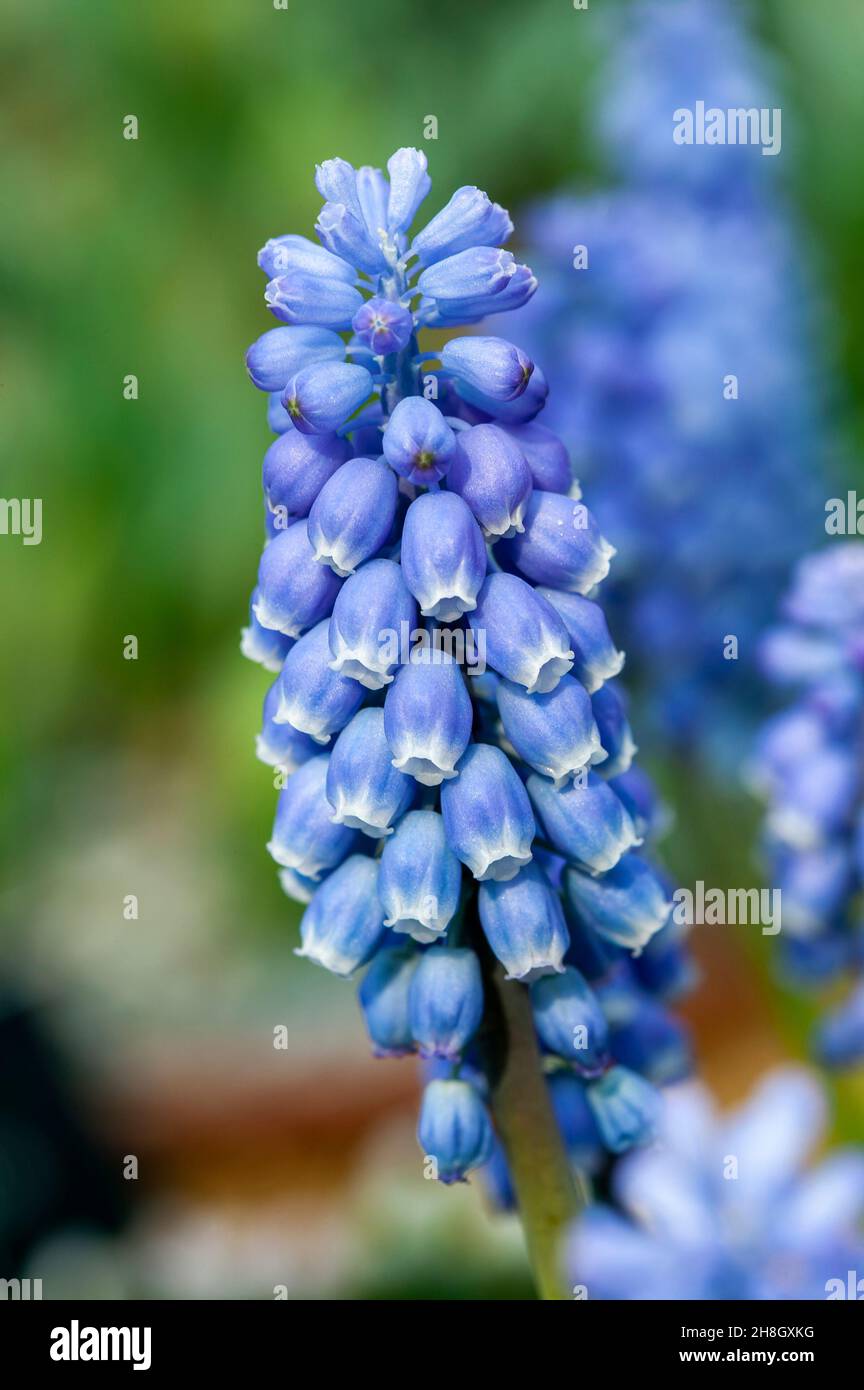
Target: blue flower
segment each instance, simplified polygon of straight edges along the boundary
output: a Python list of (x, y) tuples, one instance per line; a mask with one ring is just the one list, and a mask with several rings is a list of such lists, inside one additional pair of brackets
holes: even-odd
[(427, 1085), (423, 1097), (418, 1128), (418, 1141), (425, 1156), (434, 1162), (434, 1177), (446, 1184), (464, 1180), (468, 1172), (486, 1162), (492, 1153), (493, 1134), (485, 1106), (473, 1086), (463, 1080), (433, 1080)]
[(479, 1028), (483, 1011), (483, 987), (479, 961), (475, 952), (467, 948), (438, 946), (425, 952), (411, 983), (409, 1005), (411, 1035), (419, 1047), (421, 1055), (457, 1061)]
[(408, 509), (403, 528), (401, 560), (407, 585), (419, 603), (422, 615), (450, 623), (476, 607), (478, 593), (486, 573), (487, 559), (483, 536), (468, 506), (455, 492), (431, 492), (418, 497)]
[(427, 487), (444, 476), (447, 471), (455, 446), (454, 434), (436, 405), (421, 396), (404, 398), (396, 404), (385, 430), (382, 445), (385, 458), (395, 472), (415, 484)]
[(378, 893), (385, 910), (385, 924), (395, 932), (408, 934), (421, 943), (428, 944), (443, 935), (457, 908), (461, 881), (461, 865), (448, 844), (441, 815), (431, 810), (410, 811), (401, 819), (392, 837), (386, 843), (381, 857)]
[(393, 768), (384, 730), (384, 713), (379, 707), (359, 710), (339, 735), (333, 747), (327, 775), (327, 797), (333, 809), (333, 822), (357, 828), (375, 840), (393, 833), (393, 823), (411, 806), (415, 793), (414, 780)]
[(512, 574), (492, 573), (484, 582), (468, 620), (473, 630), (485, 635), (487, 659), (496, 672), (516, 684), (524, 686), (529, 694), (546, 694), (554, 690), (562, 677), (572, 669), (573, 656), (564, 624), (550, 604), (527, 583)]
[(268, 542), (262, 554), (258, 574), (258, 596), (253, 605), (254, 614), (261, 626), (276, 630), (292, 637), (298, 637), (331, 611), (341, 581), (332, 571), (318, 564), (305, 521), (298, 521)]
[(523, 531), (496, 546), (496, 555), (500, 562), (535, 583), (586, 595), (607, 576), (614, 551), (602, 536), (595, 520), (582, 503), (566, 496), (536, 489), (528, 502)]
[(263, 464), (263, 487), (268, 506), (274, 512), (281, 508), (285, 521), (306, 517), (324, 484), (350, 456), (349, 443), (335, 434), (307, 435), (290, 426), (268, 447)]
[(369, 348), (374, 355), (382, 357), (400, 351), (408, 345), (414, 332), (414, 321), (410, 311), (400, 304), (377, 296), (365, 302), (357, 311), (352, 321), (352, 326), (359, 340)]
[(672, 903), (663, 883), (651, 866), (633, 853), (626, 853), (608, 873), (596, 878), (572, 869), (565, 874), (565, 891), (569, 903), (578, 916), (602, 938), (632, 950), (639, 950), (665, 925), (671, 913)]
[(256, 754), (259, 760), (275, 768), (291, 771), (321, 752), (320, 745), (307, 734), (298, 731), (289, 724), (276, 722), (281, 697), (278, 679), (269, 689), (264, 701), (261, 729), (256, 739)]
[(399, 1057), (415, 1051), (408, 1005), (410, 988), (421, 958), (418, 952), (410, 945), (396, 945), (379, 950), (373, 959), (358, 990), (358, 997), (375, 1054), (379, 1057)]
[(364, 696), (364, 688), (356, 681), (333, 672), (330, 665), (329, 620), (325, 619), (299, 640), (287, 654), (278, 682), (279, 696), (275, 722), (288, 724), (322, 744), (329, 742), (330, 736), (344, 727), (361, 704)]
[(507, 881), (486, 881), (481, 884), (478, 899), (479, 914), (484, 933), (494, 953), (504, 966), (509, 979), (530, 981), (544, 975), (563, 971), (564, 955), (570, 941), (558, 893), (553, 890), (546, 875), (534, 864), (529, 864)]
[(265, 299), (273, 315), (285, 323), (324, 327), (334, 330), (344, 330), (351, 326), (352, 318), (363, 302), (360, 291), (342, 279), (327, 279), (317, 275), (299, 272), (293, 272), (270, 280), (265, 291)]
[(401, 668), (386, 695), (384, 710), (386, 735), (393, 758), (393, 765), (425, 786), (435, 786), (457, 776), (457, 765), (469, 741), (472, 722), (471, 701), (460, 668), (449, 654), (430, 647), (423, 647), (411, 653), (408, 662)]
[(556, 787), (562, 786), (576, 774), (603, 760), (605, 755), (587, 691), (579, 682), (567, 675), (547, 694), (528, 695), (523, 687), (506, 680), (498, 682), (496, 694), (504, 732), (520, 758), (538, 772), (551, 779)]
[(540, 977), (531, 986), (531, 1002), (538, 1034), (545, 1047), (573, 1065), (584, 1076), (594, 1076), (603, 1071), (608, 1061), (608, 1030), (605, 1018), (597, 998), (582, 976), (571, 966), (562, 973)]
[(460, 383), (468, 385), (483, 395), (496, 401), (507, 402), (521, 396), (527, 387), (534, 369), (534, 364), (526, 354), (505, 340), (495, 337), (471, 336), (451, 339), (440, 352), (441, 366)]
[(316, 891), (301, 920), (300, 931), (302, 945), (295, 954), (308, 958), (334, 974), (348, 976), (371, 959), (380, 945), (384, 934), (383, 913), (376, 891), (378, 869), (375, 861), (360, 854), (353, 854), (328, 876)]
[(290, 378), (283, 393), (282, 402), (295, 428), (305, 434), (325, 434), (339, 429), (370, 396), (374, 380), (365, 367), (353, 363), (324, 361), (304, 367)]
[(660, 1110), (660, 1097), (656, 1089), (640, 1075), (617, 1064), (587, 1087), (587, 1096), (605, 1146), (613, 1153), (622, 1153), (631, 1148), (650, 1143), (656, 1136)]
[(364, 564), (346, 580), (335, 600), (329, 626), (329, 645), (333, 657), (331, 668), (341, 674), (355, 679), (370, 690), (378, 690), (391, 683), (403, 646), (403, 636), (414, 631), (417, 619), (417, 606), (404, 581), (401, 567), (390, 559), (375, 559)]
[(280, 866), (292, 869), (313, 880), (318, 880), (323, 872), (335, 868), (355, 848), (358, 838), (355, 830), (333, 821), (331, 807), (326, 792), (328, 770), (330, 759), (328, 755), (320, 755), (309, 760), (291, 776), (279, 796), (272, 835), (267, 849)]
[(502, 751), (492, 745), (472, 744), (459, 761), (457, 778), (443, 782), (441, 793), (441, 803), (447, 839), (457, 855), (479, 881), (490, 879), (503, 881), (514, 877), (531, 858), (531, 846), (536, 828), (528, 796), (519, 777)]
[(255, 587), (250, 602), (249, 624), (241, 632), (241, 651), (244, 656), (271, 671), (279, 671), (286, 655), (293, 644), (293, 639), (277, 630), (262, 626), (256, 615), (255, 610), (260, 598), (259, 590)]
[(264, 391), (282, 393), (288, 381), (299, 368), (318, 361), (344, 361), (345, 348), (341, 338), (331, 330), (309, 326), (272, 328), (252, 344), (246, 355), (247, 370), (254, 385)]
[(553, 847), (573, 865), (591, 875), (605, 874), (619, 863), (626, 852), (642, 843), (631, 818), (622, 801), (600, 777), (593, 772), (557, 787), (545, 777), (534, 774), (528, 778), (527, 789), (533, 806)]
[(479, 424), (473, 428), (461, 431), (456, 442), (455, 454), (448, 475), (448, 487), (461, 496), (468, 505), (487, 538), (491, 540), (512, 536), (523, 529), (523, 518), (532, 490), (532, 477), (524, 456), (517, 443), (502, 429), (492, 424)]
[(316, 559), (342, 577), (353, 573), (362, 562), (377, 554), (390, 535), (396, 511), (397, 489), (395, 477), (381, 459), (353, 458), (341, 466), (324, 485), (312, 505), (309, 516), (309, 537)]

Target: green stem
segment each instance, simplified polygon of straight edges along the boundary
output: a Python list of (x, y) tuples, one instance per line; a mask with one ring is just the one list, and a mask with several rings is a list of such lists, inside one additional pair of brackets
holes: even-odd
[(525, 1235), (528, 1254), (541, 1300), (562, 1300), (570, 1297), (562, 1267), (562, 1237), (584, 1203), (584, 1192), (579, 1190), (562, 1142), (544, 1077), (527, 988), (515, 982), (505, 980), (499, 966), (493, 976), (506, 1028), (506, 1057), (500, 1078), (492, 1096), (496, 1124), (505, 1149)]

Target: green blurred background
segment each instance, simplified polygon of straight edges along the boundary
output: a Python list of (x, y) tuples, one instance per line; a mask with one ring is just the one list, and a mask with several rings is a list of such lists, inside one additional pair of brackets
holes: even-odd
[[(124, 1155), (141, 1156), (138, 1183), (119, 1183), (107, 1238), (87, 1211), (49, 1222), (37, 1251), (18, 1233), (22, 1264), (99, 1293), (159, 1296), (308, 1296), (493, 1296), (527, 1289), (517, 1230), (488, 1221), (474, 1192), (442, 1193), (416, 1181), (412, 1143), (413, 1067), (370, 1063), (351, 988), (293, 960), (297, 911), (282, 895), (264, 848), (274, 807), (271, 774), (252, 752), (267, 675), (241, 659), (237, 646), (261, 541), (260, 460), (268, 439), (261, 401), (243, 371), (244, 348), (269, 326), (255, 254), (268, 235), (310, 230), (318, 205), (313, 165), (329, 155), (380, 165), (397, 145), (422, 143), (424, 116), (436, 115), (440, 138), (427, 144), (436, 207), (460, 184), (476, 183), (517, 214), (537, 194), (603, 182), (590, 127), (603, 46), (627, 20), (625, 6), (598, 0), (576, 13), (570, 0), (441, 0), (426, 6), (398, 0), (286, 0), (123, 3), (7, 0), (3, 21), (2, 324), (0, 495), (44, 498), (42, 545), (0, 536), (3, 636), (0, 652), (3, 888), (0, 975), (12, 1009), (26, 1008), (71, 1067), (68, 1102), (101, 1147), (108, 1184), (120, 1178)], [(780, 64), (788, 188), (837, 325), (840, 385), (852, 400), (864, 365), (864, 282), (859, 267), (864, 221), (864, 11), (859, 0), (776, 0), (753, 7), (754, 22)], [(774, 1054), (802, 1047), (806, 1021), (725, 943), (700, 948), (715, 981), (692, 1007), (707, 1072), (722, 1094), (737, 1095)], [(707, 789), (664, 767), (660, 775), (684, 829), (667, 844), (672, 871), (731, 884), (743, 859), (751, 863), (756, 813), (730, 784)], [(22, 1173), (7, 1172), (0, 1204), (21, 1203)], [(273, 1050), (273, 1027), (289, 1026), (289, 1051)], [(139, 895), (139, 920), (123, 920), (125, 895)], [(138, 661), (122, 659), (126, 635), (138, 637)], [(138, 117), (139, 139), (123, 139), (123, 118)], [(128, 373), (139, 378), (139, 399), (123, 399)], [(27, 1200), (38, 1212), (40, 1186), (30, 1175)], [(842, 426), (860, 444), (861, 417)]]

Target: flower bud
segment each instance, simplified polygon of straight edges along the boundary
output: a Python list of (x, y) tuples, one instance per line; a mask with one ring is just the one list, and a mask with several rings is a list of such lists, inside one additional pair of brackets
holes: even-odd
[(507, 971), (507, 978), (530, 982), (545, 975), (561, 972), (569, 938), (559, 895), (552, 889), (546, 877), (535, 864), (529, 864), (507, 882), (483, 882), (479, 890), (478, 906), (481, 923), (490, 947)]
[(405, 232), (410, 228), (419, 207), (431, 189), (431, 181), (427, 172), (427, 159), (424, 153), (416, 149), (406, 147), (396, 151), (387, 162), (390, 184), (387, 211), (387, 227), (390, 232)]
[(419, 1045), (421, 1055), (457, 1061), (479, 1027), (483, 1012), (483, 989), (480, 965), (477, 955), (471, 949), (438, 946), (424, 953), (411, 983), (409, 998), (409, 1011), (412, 1036)]
[(279, 700), (276, 723), (290, 723), (295, 729), (308, 734), (319, 744), (327, 744), (330, 735), (344, 727), (361, 704), (365, 694), (364, 689), (358, 682), (335, 673), (329, 668), (330, 652), (328, 638), (329, 620), (320, 623), (298, 641), (287, 655), (279, 679)]
[(333, 973), (345, 977), (370, 960), (381, 944), (384, 934), (381, 907), (376, 894), (377, 868), (375, 861), (363, 855), (353, 854), (329, 875), (317, 890), (303, 916), (300, 928), (302, 947), (295, 951), (296, 955), (308, 958)]
[(410, 504), (403, 527), (401, 561), (406, 584), (420, 604), (421, 614), (451, 623), (476, 606), (477, 596), (486, 573), (487, 557), (483, 536), (467, 504), (454, 493), (440, 492), (421, 495)]
[(326, 795), (326, 782), (330, 755), (323, 754), (309, 760), (291, 776), (279, 796), (271, 840), (267, 846), (269, 853), (280, 866), (293, 869), (316, 882), (325, 870), (332, 870), (351, 853), (359, 840), (355, 830), (332, 822), (332, 810)]
[(410, 311), (397, 302), (376, 296), (366, 301), (355, 314), (353, 320), (353, 329), (360, 341), (376, 356), (382, 357), (402, 350), (409, 342), (414, 331), (414, 320)]
[(531, 475), (519, 448), (503, 431), (490, 424), (480, 424), (458, 433), (454, 455), (448, 476), (448, 489), (460, 495), (467, 504), (488, 538), (494, 540), (511, 536), (523, 529), (523, 515), (532, 490)]
[(533, 485), (541, 490), (557, 493), (568, 494), (573, 480), (569, 455), (565, 444), (553, 431), (535, 421), (520, 424), (502, 423), (500, 427), (512, 438), (522, 452), (532, 477)]
[(512, 401), (525, 391), (534, 370), (534, 364), (527, 354), (506, 340), (498, 337), (467, 336), (451, 339), (441, 351), (440, 358), (443, 369), (485, 396), (500, 402)]
[(293, 639), (277, 630), (263, 627), (255, 615), (255, 607), (261, 598), (257, 586), (252, 595), (250, 603), (249, 625), (242, 629), (240, 646), (242, 654), (248, 659), (254, 661), (270, 671), (279, 671), (285, 656), (293, 644)]
[(531, 984), (530, 995), (536, 1029), (541, 1041), (548, 1050), (570, 1063), (585, 1076), (597, 1075), (608, 1062), (608, 1028), (597, 996), (577, 970), (568, 966), (563, 973), (541, 977)]
[(382, 447), (387, 462), (396, 473), (419, 486), (427, 486), (439, 480), (448, 470), (455, 446), (454, 434), (436, 405), (423, 397), (411, 396), (398, 402), (385, 428)]
[(276, 392), (272, 392), (268, 397), (267, 420), (269, 429), (275, 434), (280, 434), (293, 427), (291, 418), (281, 401), (283, 387)]
[(398, 486), (395, 476), (382, 459), (354, 458), (342, 465), (324, 485), (310, 510), (309, 521), (309, 536), (317, 562), (343, 577), (352, 574), (357, 567), (376, 554), (389, 538), (396, 512)]
[(263, 551), (258, 572), (258, 598), (254, 607), (255, 615), (262, 626), (274, 629), (295, 638), (330, 613), (341, 581), (326, 567), (317, 563), (317, 557), (310, 542), (306, 521), (299, 521), (268, 542)]
[(269, 392), (282, 392), (291, 376), (301, 368), (314, 362), (344, 360), (345, 348), (341, 338), (329, 329), (316, 327), (296, 326), (275, 328), (264, 333), (249, 348), (246, 355), (246, 367), (251, 380), (258, 389)]
[(463, 1080), (433, 1080), (424, 1091), (417, 1133), (420, 1146), (427, 1160), (435, 1160), (437, 1179), (447, 1184), (464, 1180), (468, 1171), (485, 1163), (492, 1154), (493, 1134), (486, 1109), (475, 1088)]
[(570, 905), (581, 920), (603, 938), (629, 950), (640, 951), (668, 919), (672, 906), (661, 881), (653, 869), (635, 854), (629, 853), (621, 858), (617, 865), (601, 877), (591, 877), (575, 870), (568, 870), (565, 876), (565, 891)]
[(338, 201), (326, 202), (322, 208), (315, 225), (316, 232), (324, 246), (336, 256), (371, 275), (377, 275), (389, 268), (384, 244), (370, 235), (362, 212), (355, 198), (356, 211)]
[(392, 824), (411, 806), (416, 790), (414, 780), (393, 768), (384, 731), (384, 715), (380, 707), (359, 710), (339, 735), (332, 750), (327, 777), (327, 796), (333, 808), (333, 821), (356, 828), (372, 838), (382, 838), (392, 833)]
[(531, 858), (531, 846), (536, 828), (528, 796), (518, 775), (502, 751), (493, 745), (475, 744), (469, 747), (459, 763), (457, 779), (444, 783), (441, 794), (441, 806), (448, 843), (476, 879), (503, 881), (513, 878)]
[(285, 769), (292, 772), (320, 752), (320, 746), (306, 734), (297, 731), (289, 723), (276, 723), (275, 718), (280, 704), (280, 684), (278, 680), (271, 685), (264, 700), (261, 730), (256, 739), (256, 754), (259, 760), (275, 768)]
[(615, 866), (627, 850), (641, 843), (631, 819), (622, 802), (602, 779), (591, 771), (584, 782), (580, 779), (558, 788), (545, 778), (532, 774), (527, 783), (528, 793), (550, 841), (571, 863), (591, 874), (604, 873)]
[(536, 591), (553, 606), (564, 622), (574, 654), (573, 675), (578, 678), (591, 695), (606, 681), (618, 675), (624, 666), (625, 655), (616, 649), (609, 633), (605, 615), (600, 606), (578, 594), (564, 593), (552, 588), (540, 587)]
[(545, 778), (552, 778), (555, 787), (561, 786), (577, 772), (603, 760), (604, 754), (588, 694), (573, 677), (565, 674), (551, 693), (528, 695), (523, 687), (506, 680), (499, 681), (497, 692), (497, 702), (505, 734), (518, 755)]
[(489, 664), (502, 676), (516, 684), (524, 686), (530, 695), (550, 693), (572, 666), (573, 658), (563, 621), (547, 601), (538, 595), (530, 585), (516, 576), (494, 572), (488, 576), (479, 592), (476, 606), (467, 619), (475, 632), (485, 632), (486, 652)]
[(439, 261), (422, 272), (417, 282), (420, 292), (442, 304), (449, 315), (458, 315), (463, 302), (500, 294), (517, 269), (512, 253), (493, 247), (471, 247)]
[(549, 493), (535, 489), (526, 509), (524, 531), (499, 546), (495, 555), (503, 566), (516, 569), (534, 583), (585, 595), (607, 576), (615, 550), (602, 536), (596, 521), (583, 504), (561, 494)]
[(660, 1117), (661, 1099), (654, 1086), (636, 1073), (622, 1066), (614, 1066), (600, 1079), (588, 1084), (587, 1095), (605, 1146), (613, 1153), (622, 1153), (633, 1147), (651, 1143), (655, 1138)]
[(416, 1051), (411, 1030), (408, 1001), (410, 986), (421, 958), (419, 953), (409, 944), (386, 946), (376, 954), (358, 989), (358, 997), (376, 1057), (396, 1057), (406, 1055)]
[(406, 933), (422, 944), (433, 942), (444, 933), (458, 905), (461, 880), (461, 864), (447, 844), (442, 817), (432, 810), (410, 811), (398, 824), (392, 837), (386, 841), (381, 858), (378, 893), (386, 914), (384, 923), (396, 933)]
[(473, 186), (463, 186), (454, 193), (447, 204), (414, 238), (411, 249), (423, 265), (429, 265), (467, 249), (480, 246), (496, 246), (506, 241), (513, 231), (513, 224), (507, 212), (500, 206), (491, 202), (486, 193)]
[(454, 386), (461, 399), (501, 424), (519, 424), (532, 421), (545, 405), (549, 388), (544, 373), (537, 367), (532, 369), (529, 379), (521, 392), (509, 400), (504, 400), (480, 390), (470, 381), (457, 379)]
[(292, 519), (306, 517), (321, 488), (350, 455), (351, 451), (349, 444), (334, 433), (314, 435), (305, 434), (290, 426), (267, 448), (263, 463), (263, 486), (269, 509), (283, 508), (286, 515)]
[(605, 685), (592, 695), (591, 702), (600, 737), (602, 747), (608, 755), (600, 770), (603, 777), (614, 777), (628, 771), (637, 750), (623, 704), (613, 685)]
[(292, 869), (283, 868), (278, 871), (278, 878), (283, 891), (290, 900), (299, 904), (306, 905), (310, 902), (319, 885), (316, 881), (303, 875)]
[(587, 1098), (586, 1087), (583, 1081), (568, 1069), (563, 1068), (550, 1073), (548, 1082), (554, 1113), (569, 1157), (577, 1170), (591, 1174), (599, 1170), (606, 1156), (594, 1115)]
[(310, 239), (298, 234), (289, 234), (269, 239), (258, 253), (258, 264), (267, 275), (269, 280), (294, 272), (313, 278), (322, 277), (353, 285), (357, 277), (354, 267)]
[(443, 780), (457, 777), (456, 765), (467, 747), (472, 728), (472, 705), (460, 668), (447, 653), (428, 646), (412, 653), (408, 663), (402, 666), (387, 693), (384, 707), (385, 731), (393, 759), (393, 766), (426, 786), (438, 786)]
[(329, 642), (332, 655), (331, 669), (356, 680), (370, 690), (378, 690), (391, 682), (402, 652), (403, 635), (415, 631), (418, 607), (404, 582), (401, 567), (392, 560), (378, 559), (367, 562), (348, 578), (337, 596), (330, 621)]
[(356, 288), (343, 280), (292, 272), (272, 279), (265, 288), (265, 300), (273, 315), (286, 324), (313, 325), (338, 331), (350, 328), (352, 318), (363, 302), (362, 294)]
[(303, 368), (290, 379), (283, 394), (283, 403), (296, 429), (305, 434), (328, 434), (340, 428), (368, 398), (373, 389), (372, 377), (365, 367), (345, 362), (319, 362)]

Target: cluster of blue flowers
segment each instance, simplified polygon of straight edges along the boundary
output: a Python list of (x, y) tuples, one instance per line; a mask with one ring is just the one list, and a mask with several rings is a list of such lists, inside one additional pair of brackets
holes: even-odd
[[(570, 445), (578, 474), (590, 485), (594, 512), (620, 552), (606, 604), (624, 638), (631, 673), (650, 696), (650, 711), (664, 737), (728, 759), (731, 747), (743, 748), (760, 683), (753, 662), (756, 635), (769, 623), (791, 562), (816, 542), (823, 509), (817, 489), (823, 433), (819, 402), (822, 385), (813, 299), (800, 246), (777, 189), (778, 159), (749, 144), (676, 144), (672, 113), (698, 107), (771, 109), (776, 98), (735, 10), (717, 0), (682, 0), (672, 6), (631, 6), (626, 34), (616, 34), (599, 99), (599, 125), (618, 184), (608, 194), (557, 197), (536, 208), (526, 223), (541, 287), (526, 317), (525, 343), (550, 363), (548, 421)], [(737, 653), (723, 643), (728, 636), (737, 638)]]
[(568, 1263), (571, 1283), (582, 1287), (589, 1299), (639, 1300), (806, 1300), (860, 1298), (858, 1280), (864, 1256), (859, 1224), (864, 1208), (864, 1156), (859, 1149), (836, 1150), (809, 1170), (803, 1166), (826, 1124), (824, 1097), (816, 1080), (808, 1072), (791, 1068), (769, 1074), (743, 1106), (720, 1122), (704, 1089), (690, 1084), (666, 1091), (657, 1146), (625, 1156), (614, 1168), (611, 1191), (619, 1207), (590, 1206), (572, 1234)]
[[(669, 887), (638, 850), (658, 818), (654, 791), (631, 762), (634, 746), (622, 698), (610, 680), (623, 666), (601, 610), (590, 595), (608, 571), (612, 549), (580, 498), (562, 440), (536, 420), (548, 396), (545, 376), (524, 351), (499, 336), (451, 335), (454, 329), (524, 305), (537, 287), (531, 271), (500, 246), (513, 230), (508, 213), (475, 187), (464, 187), (413, 237), (408, 233), (431, 184), (422, 152), (402, 148), (388, 162), (388, 174), (333, 159), (319, 166), (315, 183), (325, 201), (316, 225), (320, 245), (293, 233), (268, 241), (258, 259), (268, 279), (265, 300), (279, 323), (247, 352), (248, 375), (268, 397), (273, 441), (262, 464), (267, 535), (242, 646), (245, 654), (278, 674), (265, 699), (257, 755), (287, 773), (269, 846), (287, 895), (304, 904), (300, 954), (343, 977), (367, 967), (358, 994), (375, 1051), (384, 1057), (417, 1051), (431, 1062), (418, 1134), (446, 1183), (495, 1156), (488, 1108), (487, 1001), (495, 963), (530, 988), (537, 1029), (563, 1108), (565, 1134), (589, 1112), (597, 1142), (616, 1152), (650, 1137), (657, 1096), (650, 1081), (677, 1077), (688, 1067), (688, 1039), (658, 1001), (681, 987), (689, 970), (670, 917)], [(420, 350), (418, 332), (439, 328), (442, 345)]]
[(781, 890), (783, 959), (788, 973), (800, 984), (820, 985), (850, 975), (857, 981), (843, 1004), (829, 1015), (821, 1029), (817, 1050), (830, 1065), (849, 1065), (864, 1059), (864, 943), (861, 896), (864, 885), (864, 542), (836, 542), (801, 561), (784, 606), (784, 624), (766, 635), (761, 650), (763, 668), (773, 682), (796, 693), (795, 703), (769, 721), (762, 732), (750, 773), (754, 786), (769, 801), (765, 831), (772, 883)]

